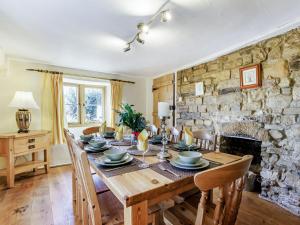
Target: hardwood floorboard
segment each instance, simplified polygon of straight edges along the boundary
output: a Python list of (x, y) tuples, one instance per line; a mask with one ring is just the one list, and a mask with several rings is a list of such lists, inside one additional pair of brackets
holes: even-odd
[[(49, 175), (41, 172), (39, 176), (32, 176), (33, 172), (18, 177), (16, 181), (16, 187), (11, 189), (0, 191), (0, 225), (77, 225), (73, 212), (72, 203), (71, 176), (71, 170), (70, 166), (51, 168)], [(240, 208), (236, 225), (300, 225), (300, 218), (293, 215), (287, 211), (274, 204), (259, 198), (257, 194), (244, 192), (242, 203)], [(38, 170), (35, 174), (39, 174)]]

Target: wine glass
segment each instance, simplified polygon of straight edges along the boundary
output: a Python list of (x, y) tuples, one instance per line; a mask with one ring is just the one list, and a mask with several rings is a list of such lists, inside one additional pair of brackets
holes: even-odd
[(138, 167), (143, 168), (148, 168), (149, 166), (150, 165), (146, 162), (145, 161), (145, 154), (150, 150), (149, 145), (146, 147), (148, 148), (143, 151), (143, 155), (141, 156), (143, 156), (142, 160), (142, 164), (139, 164)]

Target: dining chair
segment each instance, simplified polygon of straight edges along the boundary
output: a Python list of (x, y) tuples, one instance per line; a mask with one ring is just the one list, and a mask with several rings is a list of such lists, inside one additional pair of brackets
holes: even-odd
[[(110, 224), (108, 225), (119, 224), (124, 224), (124, 210), (123, 206), (119, 200), (110, 191), (96, 196), (95, 188), (93, 184), (93, 180), (89, 170), (90, 166), (87, 156), (87, 153), (80, 148), (75, 142), (72, 142), (72, 146), (74, 150), (75, 156), (75, 161), (77, 162), (78, 168), (79, 177), (81, 185), (82, 207), (82, 224), (95, 225)], [(148, 212), (149, 216), (148, 215), (149, 220), (148, 222), (154, 225), (158, 225), (159, 213), (160, 208), (156, 205), (149, 208)]]
[(210, 133), (209, 131), (205, 129), (201, 129), (201, 130), (194, 131), (193, 134), (194, 139), (196, 139), (196, 145), (199, 145), (201, 150), (214, 150), (215, 152), (216, 146), (216, 136), (211, 134)]
[[(242, 159), (229, 164), (214, 168), (195, 174), (194, 179), (195, 184), (201, 192), (201, 198), (199, 194), (198, 199), (194, 196), (184, 202), (169, 209), (164, 212), (164, 222), (168, 225), (183, 225), (187, 224), (206, 225), (212, 224), (223, 225), (234, 225), (237, 217), (240, 204), (245, 183), (245, 176), (249, 169), (253, 156), (249, 155), (245, 155)], [(211, 191), (215, 188), (219, 189), (216, 206), (210, 200)]]
[[(78, 192), (77, 187), (81, 185), (78, 182), (77, 171), (76, 173), (77, 168), (76, 164), (75, 157), (73, 149), (72, 144), (71, 144), (74, 139), (74, 135), (70, 133), (67, 129), (64, 129), (64, 133), (65, 135), (70, 156), (72, 165), (72, 197), (75, 208), (75, 209), (79, 209), (81, 207), (77, 204), (79, 204), (77, 200), (78, 198)], [(90, 172), (92, 176), (94, 185), (96, 190), (96, 193), (99, 194), (103, 193), (110, 190), (108, 188), (100, 178), (99, 176), (92, 172)], [(74, 210), (77, 211), (79, 210)]]
[(179, 142), (182, 138), (182, 130), (175, 127), (171, 127), (170, 130), (170, 142), (174, 144)]
[(153, 124), (151, 124), (148, 128), (149, 136), (152, 137), (159, 134), (159, 128), (158, 128)]
[[(87, 128), (82, 131), (84, 135), (96, 134), (99, 133), (100, 126), (95, 126)], [(111, 127), (106, 127), (106, 130), (104, 131), (109, 132), (113, 132), (115, 129)]]

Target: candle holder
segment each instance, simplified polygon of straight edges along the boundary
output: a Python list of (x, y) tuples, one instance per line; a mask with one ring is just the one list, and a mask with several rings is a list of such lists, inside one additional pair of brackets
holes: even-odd
[(167, 135), (166, 132), (166, 119), (169, 118), (164, 116), (162, 117), (161, 118), (161, 124), (162, 134), (161, 132), (162, 138), (162, 145), (163, 145), (160, 152), (157, 155), (157, 157), (161, 160), (165, 160), (171, 156), (168, 152), (166, 145), (167, 145), (168, 141)]

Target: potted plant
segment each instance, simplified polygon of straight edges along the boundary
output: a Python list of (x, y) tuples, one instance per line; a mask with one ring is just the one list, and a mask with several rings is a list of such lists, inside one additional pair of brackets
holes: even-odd
[(119, 117), (119, 125), (127, 126), (128, 127), (132, 130), (132, 135), (133, 133), (136, 138), (142, 130), (145, 129), (146, 125), (146, 119), (144, 118), (142, 113), (136, 112), (133, 108), (134, 105), (132, 105), (125, 103), (127, 104), (122, 104), (121, 107), (120, 111), (118, 111)]

